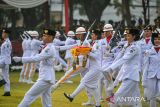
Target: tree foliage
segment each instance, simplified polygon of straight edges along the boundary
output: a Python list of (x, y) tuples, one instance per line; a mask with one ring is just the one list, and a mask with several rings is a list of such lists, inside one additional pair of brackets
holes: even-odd
[(37, 7), (25, 9), (22, 9), (22, 13), (24, 18), (24, 25), (27, 29), (28, 28), (32, 29), (38, 27), (36, 26), (42, 23), (42, 22), (45, 23), (41, 25), (47, 26), (49, 26), (44, 24), (46, 23), (47, 24), (48, 19), (49, 21), (49, 17), (46, 11), (47, 11), (47, 8), (45, 6), (47, 5), (44, 4), (42, 5), (41, 5)]
[[(131, 18), (130, 7), (130, 3), (131, 5), (133, 1), (129, 0), (121, 0), (121, 2), (117, 0), (115, 0), (113, 1), (115, 9), (117, 9), (117, 13), (116, 11), (117, 15), (122, 15), (122, 20), (126, 21), (127, 25), (127, 26), (131, 26)], [(133, 5), (132, 7), (134, 8)]]
[(110, 1), (111, 0), (100, 0), (102, 1), (96, 0), (69, 0), (70, 2), (70, 6), (74, 6), (72, 5), (78, 4), (82, 5), (83, 9), (84, 9), (87, 16), (90, 22), (92, 22), (96, 19), (98, 21), (102, 20), (101, 19), (102, 14), (105, 8), (109, 5)]

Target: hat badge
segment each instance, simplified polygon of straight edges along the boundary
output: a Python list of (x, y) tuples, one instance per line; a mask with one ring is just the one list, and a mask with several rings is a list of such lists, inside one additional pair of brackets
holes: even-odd
[(126, 29), (125, 31), (128, 35), (129, 33), (129, 29)]
[(44, 30), (45, 33), (48, 33), (48, 30)]

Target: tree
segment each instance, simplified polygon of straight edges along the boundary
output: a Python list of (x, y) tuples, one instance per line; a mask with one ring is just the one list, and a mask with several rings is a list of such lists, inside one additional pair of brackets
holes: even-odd
[(130, 0), (122, 0), (122, 8), (123, 14), (122, 15), (123, 19), (125, 19), (127, 23), (127, 26), (131, 26), (131, 17), (130, 8), (129, 4)]
[(0, 9), (0, 26), (3, 27), (8, 27), (8, 24), (11, 23), (12, 17), (14, 16), (11, 16), (11, 12), (12, 13), (15, 11), (11, 9)]
[(160, 4), (159, 0), (156, 0), (157, 7), (157, 11), (159, 17), (160, 15)]
[[(149, 0), (142, 0), (143, 12), (144, 19), (145, 25), (148, 25), (149, 23)], [(148, 10), (148, 19), (147, 16), (147, 8)]]
[(93, 22), (96, 18), (97, 22), (100, 22), (103, 11), (107, 6), (108, 4), (109, 6), (110, 0), (100, 0), (102, 1), (96, 0), (80, 0), (82, 5), (83, 5), (87, 15), (90, 22)]
[[(96, 0), (69, 0), (70, 2), (70, 12), (74, 11), (71, 9), (75, 9), (73, 7), (73, 5), (78, 3), (78, 4), (82, 5), (84, 9), (87, 16), (88, 16), (89, 22), (93, 22), (96, 18), (97, 22), (100, 22), (103, 11), (109, 4), (110, 2), (110, 0), (100, 0), (102, 1)], [(70, 16), (73, 17), (73, 16), (74, 15)], [(70, 14), (72, 14), (71, 12)]]
[[(22, 12), (24, 19), (24, 24), (26, 28), (30, 29), (34, 29), (38, 26), (36, 25), (43, 25), (43, 27), (46, 26), (44, 27), (49, 27), (49, 9), (48, 2), (45, 3), (39, 6), (33, 8), (23, 9), (22, 8)], [(43, 22), (45, 24), (40, 24)]]
[(114, 0), (114, 5), (117, 10), (117, 15), (120, 15), (121, 13), (122, 17), (122, 18), (125, 22), (126, 20), (127, 26), (131, 26), (131, 17), (130, 8), (130, 4), (132, 4), (132, 1), (130, 0), (122, 0), (120, 3), (118, 0)]

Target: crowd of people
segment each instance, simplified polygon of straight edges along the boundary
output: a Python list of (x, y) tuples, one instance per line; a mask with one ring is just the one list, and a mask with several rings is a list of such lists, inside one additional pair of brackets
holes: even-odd
[[(83, 106), (89, 105), (97, 107), (101, 107), (100, 103), (105, 100), (104, 97), (107, 96), (108, 106), (113, 107), (117, 107), (120, 105), (126, 105), (134, 107), (142, 107), (141, 100), (118, 100), (124, 98), (131, 98), (140, 99), (142, 95), (140, 92), (139, 85), (143, 86), (145, 100), (150, 102), (150, 107), (157, 107), (156, 102), (159, 97), (160, 91), (160, 74), (159, 70), (160, 62), (159, 58), (160, 54), (160, 21), (158, 18), (156, 21), (157, 25), (153, 26), (152, 25), (148, 25), (141, 29), (130, 27), (126, 27), (122, 35), (115, 30), (111, 24), (105, 24), (103, 29), (95, 29), (88, 31), (83, 26), (76, 28), (75, 32), (71, 30), (65, 35), (60, 34), (60, 32), (47, 28), (43, 30), (43, 36), (40, 40), (38, 31), (26, 31), (20, 36), (23, 41), (22, 44), (23, 56), (14, 56), (13, 59), (16, 62), (22, 62), (23, 66), (19, 78), (19, 82), (25, 82), (33, 85), (25, 95), (23, 99), (17, 107), (28, 107), (37, 97), (41, 96), (42, 100), (41, 100), (44, 107), (52, 107), (51, 93), (56, 91), (60, 83), (74, 83), (70, 79), (80, 74), (81, 78), (80, 83), (74, 91), (70, 94), (64, 93), (65, 98), (72, 102), (77, 95), (83, 90), (85, 90), (88, 98), (88, 100), (86, 103), (82, 103)], [(0, 86), (4, 86), (4, 96), (11, 96), (10, 90), (9, 71), (9, 66), (11, 63), (11, 55), (12, 47), (9, 38), (10, 31), (4, 28), (2, 32), (3, 43), (1, 45), (0, 58), (0, 68), (2, 69), (2, 73), (0, 76)], [(77, 50), (80, 53), (76, 56), (70, 51), (76, 47), (83, 49), (89, 49), (89, 51), (83, 54)], [(65, 71), (65, 75), (56, 82), (55, 71), (60, 69)], [(39, 75), (37, 81), (33, 83), (32, 78), (37, 68), (39, 71)], [(65, 56), (63, 59), (60, 54), (60, 50), (65, 52)], [(60, 40), (61, 35), (67, 39), (64, 41)], [(105, 88), (105, 95), (102, 94), (103, 85)], [(118, 91), (114, 92), (114, 87), (118, 87)], [(142, 83), (139, 82), (142, 77)]]

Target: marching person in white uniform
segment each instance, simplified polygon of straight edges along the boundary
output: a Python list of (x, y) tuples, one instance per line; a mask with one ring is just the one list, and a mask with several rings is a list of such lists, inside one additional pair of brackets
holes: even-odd
[[(77, 39), (75, 43), (75, 44), (70, 45), (62, 46), (59, 47), (59, 50), (69, 50), (73, 47), (78, 45), (79, 46), (83, 45), (82, 44), (83, 42), (85, 46), (90, 46), (90, 43), (86, 41), (84, 41), (86, 33), (86, 31), (84, 27), (78, 27), (76, 30), (76, 35), (75, 35)], [(87, 67), (86, 69), (84, 65), (83, 67), (84, 68), (82, 71), (82, 69), (79, 71), (74, 73), (71, 77), (75, 77), (74, 76), (80, 73), (82, 78), (83, 76), (84, 78), (84, 76), (88, 70)], [(79, 61), (75, 61), (78, 62), (76, 64), (77, 66), (81, 66), (82, 67), (83, 63), (82, 65), (84, 58), (84, 56), (83, 55), (79, 55), (77, 59)], [(73, 66), (72, 64), (72, 68), (71, 68), (67, 71), (66, 72), (66, 73), (73, 70)]]
[[(23, 34), (22, 36), (21, 34), (22, 44), (23, 56), (26, 56), (26, 45), (27, 37)], [(27, 67), (27, 64), (25, 63), (24, 62), (20, 73), (19, 80), (19, 82), (23, 82), (24, 77), (24, 73)]]
[(160, 34), (156, 33), (153, 33), (151, 39), (152, 42), (154, 46), (151, 49), (147, 50), (146, 50), (145, 54), (144, 69), (142, 79), (142, 84), (146, 92), (145, 91), (145, 96), (150, 102), (150, 107), (157, 107), (156, 102), (156, 97), (159, 97), (160, 93), (160, 67), (159, 69), (160, 63), (160, 58), (159, 60), (160, 54)]
[[(76, 40), (74, 39), (75, 35), (73, 31), (69, 31), (67, 34), (68, 37), (67, 38), (65, 42), (65, 46), (69, 45), (73, 45), (76, 44)], [(72, 64), (72, 56), (70, 50), (71, 49), (66, 50), (65, 57), (65, 58), (67, 61), (68, 66), (67, 70), (69, 70), (72, 66), (73, 62)]]
[[(67, 64), (69, 65), (66, 65), (64, 71), (68, 71), (73, 69), (71, 69), (72, 67), (72, 56), (70, 52), (70, 49), (75, 46), (77, 46), (77, 44), (76, 39), (75, 41), (73, 37), (75, 36), (75, 35), (73, 31), (69, 31), (67, 35), (68, 37), (65, 42), (65, 45), (64, 46), (60, 46), (56, 45), (55, 47), (59, 53), (59, 51), (66, 51), (65, 58), (67, 60)], [(60, 63), (58, 66), (54, 66), (54, 67), (57, 71), (59, 68), (59, 71), (61, 67), (62, 68), (61, 64), (62, 65), (64, 65), (63, 62), (60, 57), (58, 53), (57, 57), (57, 61), (61, 62)], [(74, 82), (68, 79), (62, 83), (72, 83)]]
[[(25, 47), (24, 45), (25, 50), (23, 56), (26, 57), (30, 57), (31, 55), (31, 38), (32, 40), (31, 36), (30, 36), (32, 32), (33, 31), (28, 31), (26, 32), (30, 35), (25, 35), (29, 38), (25, 41), (25, 45), (24, 43)], [(24, 71), (24, 75), (23, 82), (28, 82), (29, 73), (30, 71), (31, 63), (25, 63), (26, 65), (26, 69)]]
[[(113, 62), (113, 63), (124, 55), (125, 49), (126, 48), (128, 44), (126, 36), (127, 36), (126, 30), (127, 32), (128, 28), (125, 28), (124, 35), (123, 33), (124, 37), (125, 38), (121, 39), (121, 41), (117, 44), (119, 45), (115, 48), (118, 48), (118, 52), (115, 53), (117, 54), (113, 56), (116, 56)], [(108, 91), (113, 90), (117, 85), (118, 87), (119, 82), (120, 82), (123, 75), (123, 68), (119, 67), (121, 68), (119, 68), (115, 71), (112, 73), (112, 77), (115, 79), (113, 85), (107, 88)], [(118, 73), (117, 71), (118, 69)]]
[(14, 61), (17, 62), (21, 61), (24, 62), (32, 63), (39, 62), (40, 60), (39, 76), (37, 81), (30, 89), (25, 95), (23, 100), (22, 100), (18, 106), (19, 107), (28, 107), (37, 97), (41, 96), (42, 100), (41, 99), (43, 107), (52, 107), (51, 98), (51, 87), (54, 83), (55, 85), (55, 72), (53, 68), (53, 66), (55, 58), (53, 57), (57, 56), (55, 54), (55, 50), (56, 52), (54, 45), (52, 44), (53, 38), (54, 40), (55, 34), (56, 32), (52, 30), (48, 29), (44, 29), (43, 41), (45, 44), (45, 46), (43, 50), (38, 54), (34, 56), (28, 57), (13, 57)]
[[(100, 64), (101, 68), (106, 68), (110, 65), (111, 65), (114, 59), (114, 55), (111, 50), (110, 45), (111, 40), (113, 33), (113, 26), (110, 24), (106, 24), (103, 29), (103, 30), (105, 37), (106, 38), (101, 39), (100, 44), (101, 53), (100, 58), (101, 56), (101, 62)], [(101, 78), (99, 80), (99, 88), (101, 100), (103, 101), (102, 91), (103, 87), (104, 84), (105, 86), (106, 95), (107, 97), (111, 96), (112, 92), (113, 91), (108, 91), (107, 88), (112, 85), (113, 81), (111, 79), (113, 78), (110, 78), (110, 74), (108, 73), (109, 74), (105, 77), (104, 75), (101, 75)]]
[(61, 35), (59, 31), (56, 31), (56, 35), (53, 41), (53, 42), (55, 45), (56, 46), (61, 46), (65, 45), (65, 41), (61, 41), (60, 38)]
[(10, 91), (10, 86), (9, 71), (9, 66), (11, 63), (11, 58), (12, 46), (10, 41), (9, 38), (10, 31), (7, 29), (3, 29), (2, 33), (2, 37), (4, 41), (3, 42), (1, 46), (0, 61), (0, 67), (2, 70), (2, 77), (5, 81), (6, 83), (4, 85), (4, 95), (2, 96), (11, 96)]
[[(119, 59), (110, 65), (108, 68), (104, 69), (104, 75), (106, 71), (107, 72), (114, 72), (112, 71), (118, 68), (118, 67), (122, 67), (123, 69), (124, 74), (122, 78), (122, 82), (120, 86), (116, 92), (113, 97), (113, 101), (111, 102), (115, 102), (110, 106), (113, 107), (117, 107), (117, 106), (122, 104), (123, 105), (127, 105), (135, 107), (140, 107), (142, 106), (140, 101), (138, 100), (117, 100), (124, 98), (129, 97), (133, 99), (134, 98), (140, 98), (140, 92), (138, 83), (140, 79), (139, 75), (140, 69), (139, 67), (140, 63), (140, 48), (136, 43), (135, 41), (139, 40), (139, 30), (135, 29), (128, 29), (127, 34), (127, 38), (128, 44), (124, 52), (124, 55)], [(109, 100), (111, 99), (106, 99)]]
[[(88, 69), (86, 65), (87, 58), (84, 58), (84, 55), (79, 55), (76, 60), (74, 59), (73, 58), (74, 62), (72, 66), (72, 68), (71, 68), (67, 71), (66, 71), (65, 75), (61, 78), (63, 79), (63, 77), (71, 72), (74, 71), (74, 67), (76, 70), (76, 72), (75, 72), (69, 76), (70, 77), (66, 79), (68, 79), (75, 76), (76, 75), (80, 74), (82, 79), (88, 71)], [(90, 46), (89, 42), (85, 42), (84, 39), (85, 41), (85, 37), (86, 31), (84, 27), (78, 27), (76, 30), (76, 39), (77, 37), (76, 43), (75, 45), (71, 45), (71, 47), (68, 47), (69, 45), (67, 46), (69, 50), (70, 49), (71, 49), (72, 46), (78, 46), (76, 45), (81, 46), (83, 44), (85, 46)], [(86, 88), (88, 99), (90, 100), (92, 99), (92, 95), (91, 95)], [(56, 84), (54, 85), (52, 90), (55, 90), (56, 88), (59, 84)], [(61, 48), (65, 48), (63, 50), (65, 49), (66, 51), (66, 45), (65, 47), (59, 47), (61, 51), (63, 49)]]
[[(68, 66), (66, 62), (67, 61), (64, 61), (61, 57), (59, 53), (59, 49), (56, 49), (56, 52), (57, 58), (56, 58), (54, 67), (56, 71), (58, 71), (62, 70), (63, 65), (65, 70)], [(59, 31), (56, 31), (56, 35), (53, 41), (53, 44), (56, 46), (64, 46), (65, 45), (65, 41), (61, 41), (60, 38), (61, 35)], [(58, 66), (58, 61), (60, 63)]]
[(143, 69), (144, 57), (144, 53), (146, 50), (151, 49), (152, 45), (151, 39), (152, 31), (152, 26), (149, 26), (145, 28), (144, 31), (143, 38), (139, 41), (137, 42), (138, 44), (141, 48), (141, 66), (140, 66), (143, 73)]
[[(98, 90), (98, 81), (101, 75), (100, 76), (101, 72), (99, 71), (100, 69), (100, 57), (98, 57), (100, 54), (99, 46), (100, 47), (98, 43), (98, 40), (95, 39), (100, 39), (100, 36), (101, 32), (97, 30), (93, 30), (95, 31), (92, 31), (92, 39), (93, 41), (91, 45), (92, 45), (92, 51), (88, 54), (89, 56), (87, 63), (89, 71), (85, 74), (81, 81), (81, 82), (74, 92), (72, 94), (68, 95), (65, 93), (64, 92), (65, 97), (69, 99), (72, 103), (73, 98), (85, 88), (91, 93), (92, 96), (93, 94), (96, 103), (96, 107), (101, 107), (100, 104), (100, 100)], [(89, 100), (86, 105), (93, 105), (93, 103)]]
[[(31, 41), (31, 45), (30, 43), (31, 47), (31, 56), (34, 56), (38, 54), (41, 48), (39, 47), (41, 46), (43, 42), (39, 40), (38, 39), (39, 35), (37, 31), (32, 31), (31, 34), (32, 40)], [(36, 64), (38, 63), (31, 63), (31, 66), (29, 74), (27, 83), (30, 84), (34, 83), (31, 78), (33, 77), (36, 69)]]

